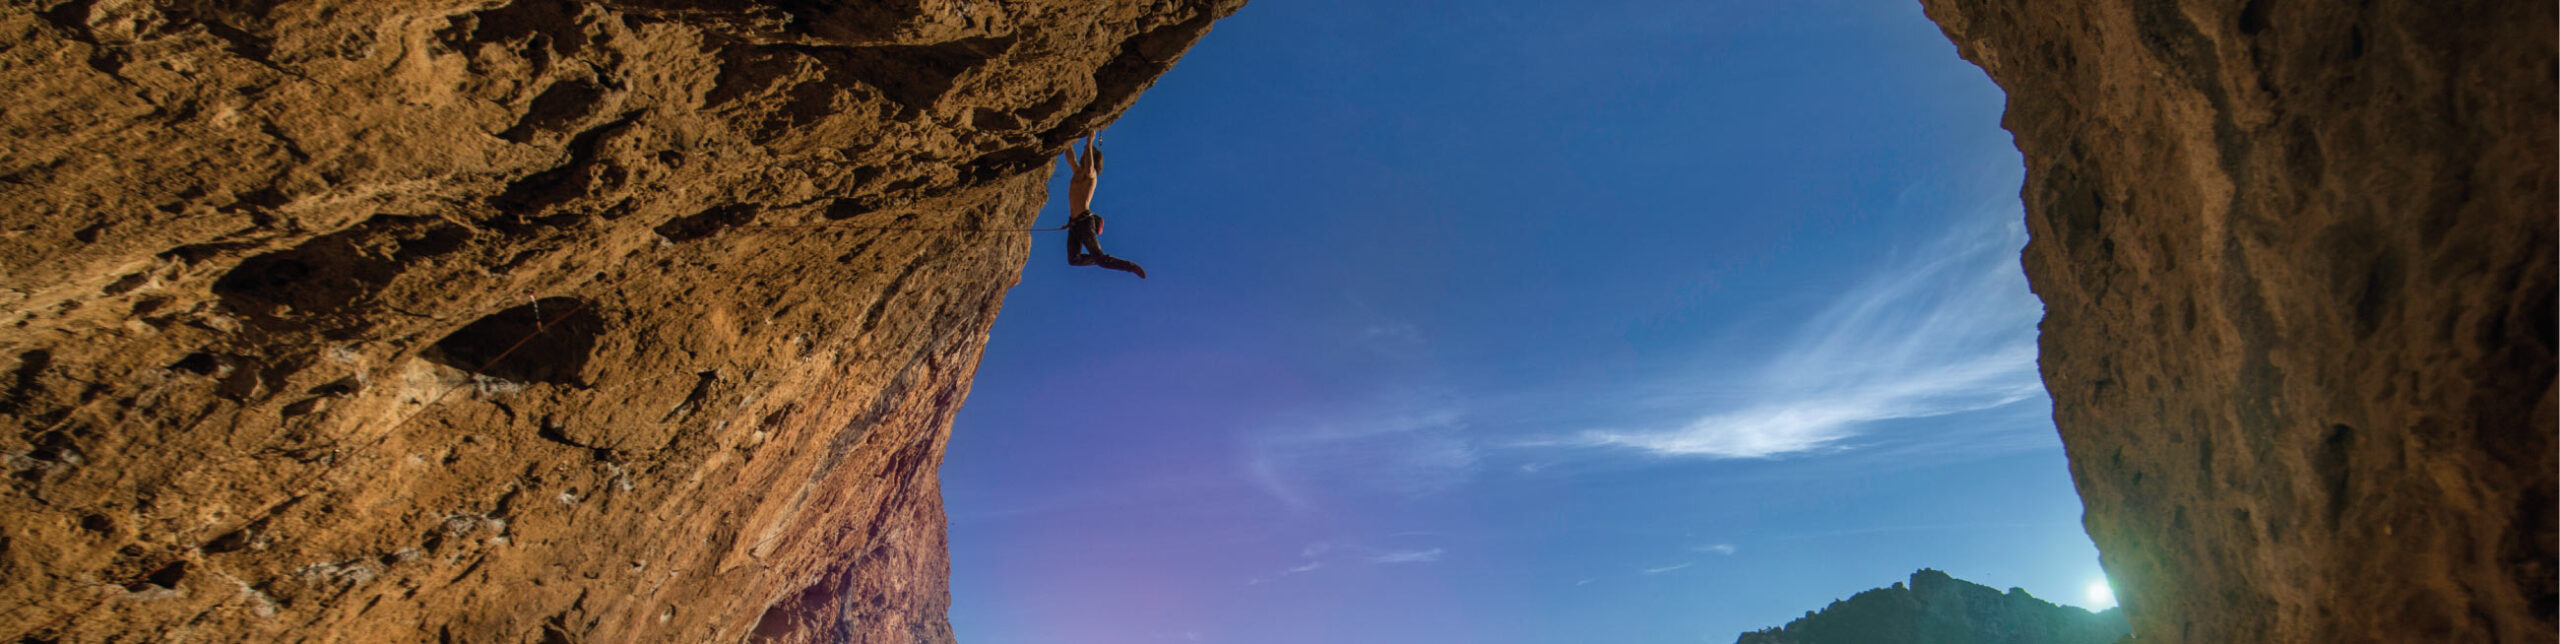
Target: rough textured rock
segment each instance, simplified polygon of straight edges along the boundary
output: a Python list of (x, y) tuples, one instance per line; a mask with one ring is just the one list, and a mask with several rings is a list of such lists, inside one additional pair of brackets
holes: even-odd
[(2552, 2), (2379, 0), (2348, 3), (2293, 0), (1923, 0), (1946, 34), (2010, 94), (2006, 122), (2029, 166), (2024, 197), (2032, 239), (2023, 262), (2045, 304), (2041, 366), (2093, 536), (2139, 637), (2150, 642), (2545, 642), (2555, 630), (2554, 483), (2555, 14)]
[(1046, 161), (1067, 141), (1112, 119), (1238, 0), (758, 2), (724, 0), (8, 1), (0, 17), (0, 297), (0, 449), (8, 476), (0, 508), (0, 636), (38, 641), (948, 641), (944, 528), (934, 470), (993, 318), (1031, 248), (1027, 227), (1045, 198)]
[(1786, 624), (1741, 635), (1736, 644), (2112, 644), (2130, 632), (2130, 626), (2117, 608), (2095, 613), (2078, 607), (2060, 606), (2038, 599), (2015, 587), (2005, 593), (1925, 568), (1912, 574), (1909, 582), (1862, 592)]

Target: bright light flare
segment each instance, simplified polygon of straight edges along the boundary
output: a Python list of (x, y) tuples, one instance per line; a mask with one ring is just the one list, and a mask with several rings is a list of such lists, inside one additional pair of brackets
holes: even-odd
[(2106, 579), (2101, 578), (2090, 582), (2086, 589), (2085, 593), (2088, 606), (2094, 610), (2102, 610), (2115, 606), (2116, 602), (2115, 596), (2110, 584)]

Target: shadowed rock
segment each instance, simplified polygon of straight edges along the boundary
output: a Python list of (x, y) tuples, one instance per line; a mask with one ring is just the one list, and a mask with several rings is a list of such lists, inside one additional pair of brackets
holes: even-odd
[(2139, 637), (2164, 642), (2472, 642), (2549, 640), (2560, 605), (2555, 519), (2555, 258), (2555, 5), (2547, 2), (2140, 0), (2058, 3), (2029, 0), (1923, 0), (1931, 18), (2009, 94), (2005, 123), (2025, 157), (2029, 282), (2045, 303), (2040, 363), (2093, 539)]
[[(1238, 0), (828, 3), (664, 0), (130, 2), (74, 0), (0, 8), (0, 204), (0, 433), (0, 637), (11, 641), (948, 642), (945, 532), (935, 468), (995, 315), (1030, 251), (1029, 236), (939, 231), (1028, 226), (1045, 199), (1050, 134), (1105, 125)], [(906, 230), (788, 227), (833, 219), (897, 220)]]

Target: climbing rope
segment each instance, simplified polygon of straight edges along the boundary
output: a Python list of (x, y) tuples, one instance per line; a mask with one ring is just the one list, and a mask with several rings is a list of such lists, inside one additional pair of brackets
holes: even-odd
[[(395, 433), (411, 421), (421, 416), (455, 390), (477, 381), (481, 374), (548, 329), (564, 321), (584, 308), (586, 302), (578, 301), (576, 305), (550, 321), (540, 323), (536, 328), (503, 351), (473, 370), (466, 379), (449, 386), (406, 418), (391, 427), (385, 436)], [(537, 316), (539, 309), (537, 300), (534, 306)]]
[(869, 226), (814, 224), (773, 224), (769, 225), (741, 225), (737, 228), (784, 229), (835, 229), (860, 230), (929, 231), (990, 232), (1050, 232), (1068, 230), (1067, 226), (1062, 226), (1043, 228), (980, 228)]

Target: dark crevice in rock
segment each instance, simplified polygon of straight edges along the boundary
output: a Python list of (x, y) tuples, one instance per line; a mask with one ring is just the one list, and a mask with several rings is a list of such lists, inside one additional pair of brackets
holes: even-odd
[(170, 369), (205, 376), (215, 375), (225, 367), (215, 355), (205, 352), (195, 352), (187, 355), (169, 366)]
[(583, 81), (563, 81), (551, 85), (535, 98), (513, 126), (499, 134), (501, 138), (520, 143), (528, 142), (538, 135), (562, 133), (592, 115), (607, 95), (606, 89), (596, 84)]
[(1051, 156), (1044, 150), (1033, 147), (1016, 147), (994, 151), (983, 155), (962, 169), (963, 181), (969, 183), (982, 183), (1038, 169), (1050, 162)]
[(2328, 498), (2325, 515), (2329, 525), (2337, 525), (2352, 503), (2352, 456), (2356, 435), (2354, 428), (2341, 424), (2332, 426), (2311, 460), (2316, 475), (2320, 481)]
[(602, 142), (608, 137), (627, 131), (641, 115), (635, 111), (579, 133), (568, 142), (569, 158), (562, 165), (526, 176), (511, 183), (488, 201), (489, 205), (504, 212), (528, 215), (592, 194), (601, 188), (618, 187), (623, 173), (600, 162)]
[(0, 414), (13, 415), (22, 415), (29, 411), (33, 397), (42, 389), (40, 375), (52, 365), (53, 353), (47, 350), (37, 349), (19, 353), (18, 363), (11, 371), (9, 388), (6, 397), (0, 397)]
[(183, 560), (171, 562), (160, 568), (125, 586), (126, 590), (133, 592), (141, 592), (154, 589), (175, 589), (188, 576), (189, 564)]
[(980, 67), (1014, 47), (1013, 39), (980, 37), (929, 45), (868, 47), (837, 51), (830, 62), (862, 81), (879, 89), (891, 100), (910, 108), (930, 109), (948, 92), (961, 74)]
[(877, 206), (876, 200), (871, 198), (849, 199), (845, 197), (831, 200), (821, 215), (825, 220), (838, 221), (851, 219), (876, 210)]
[(262, 518), (236, 529), (218, 536), (199, 547), (199, 551), (211, 554), (229, 553), (248, 549), (257, 545), (266, 528), (266, 519)]
[[(860, 95), (849, 86), (857, 83), (893, 103), (901, 115), (920, 114), (935, 107), (962, 75), (1009, 51), (1016, 42), (1010, 38), (980, 37), (926, 45), (843, 46), (784, 43), (734, 43), (722, 50), (719, 80), (705, 98), (706, 107), (716, 109), (752, 103), (755, 111), (745, 116), (758, 140), (773, 140), (788, 136), (805, 125), (829, 119), (858, 104), (846, 98)], [(765, 97), (769, 100), (748, 102), (750, 97)]]
[(670, 220), (654, 229), (657, 234), (673, 242), (689, 242), (709, 237), (723, 230), (751, 223), (759, 213), (759, 208), (749, 204), (727, 204), (710, 208), (694, 214)]
[(424, 357), (439, 364), (491, 378), (516, 382), (582, 385), (581, 374), (605, 330), (603, 318), (587, 302), (571, 297), (552, 297), (521, 305), (475, 320), (434, 343)]
[(380, 215), (342, 231), (319, 236), (294, 247), (249, 258), (215, 281), (211, 291), (237, 310), (260, 316), (294, 315), (298, 317), (329, 316), (368, 308), (374, 295), (415, 262), (457, 252), (472, 239), (472, 232), (438, 218)]

